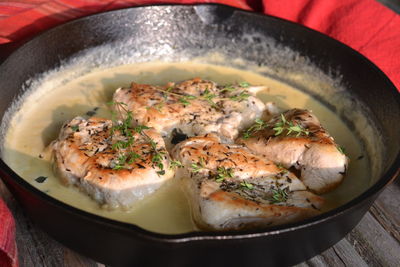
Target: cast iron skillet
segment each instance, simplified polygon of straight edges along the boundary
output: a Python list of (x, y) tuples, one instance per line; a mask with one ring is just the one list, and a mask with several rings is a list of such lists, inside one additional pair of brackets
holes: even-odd
[[(5, 183), (32, 219), (54, 238), (69, 247), (98, 261), (115, 266), (156, 266), (160, 265), (177, 266), (280, 266), (296, 264), (322, 252), (340, 240), (359, 222), (381, 190), (396, 177), (399, 167), (400, 132), (392, 123), (400, 121), (400, 99), (397, 90), (385, 75), (364, 57), (342, 44), (310, 29), (276, 18), (238, 10), (230, 7), (217, 5), (183, 6), (178, 5), (141, 7), (109, 12), (80, 19), (55, 28), (37, 37), (14, 52), (0, 67), (0, 111), (2, 115), (21, 92), (26, 79), (60, 66), (83, 51), (92, 48), (111, 44), (116, 49), (121, 46), (140, 53), (140, 58), (144, 60), (159, 59), (185, 59), (218, 48), (229, 56), (240, 56), (259, 65), (272, 63), (281, 68), (279, 59), (272, 57), (264, 50), (269, 48), (262, 43), (265, 38), (273, 39), (277, 47), (287, 47), (308, 59), (325, 73), (336, 70), (354, 99), (363, 103), (368, 107), (372, 120), (383, 136), (385, 158), (382, 160), (383, 170), (379, 180), (365, 192), (348, 203), (331, 211), (305, 221), (260, 230), (236, 232), (198, 232), (176, 235), (157, 234), (142, 229), (134, 225), (118, 222), (87, 213), (62, 203), (37, 190), (14, 173), (4, 162), (0, 159), (0, 174)], [(242, 37), (249, 32), (253, 33), (251, 39)]]

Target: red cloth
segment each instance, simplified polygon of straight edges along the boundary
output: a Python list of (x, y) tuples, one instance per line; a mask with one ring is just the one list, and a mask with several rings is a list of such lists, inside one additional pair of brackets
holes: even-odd
[(4, 202), (0, 198), (0, 267), (14, 267), (18, 266), (18, 262), (16, 246), (15, 241), (15, 224), (12, 216), (10, 212)]
[[(44, 30), (67, 21), (90, 14), (131, 6), (144, 5), (160, 3), (179, 3), (183, 4), (206, 3), (219, 3), (226, 4), (243, 9), (261, 12), (297, 22), (324, 33), (350, 46), (365, 55), (383, 70), (389, 76), (396, 86), (400, 89), (400, 16), (374, 0), (274, 0), (127, 0), (123, 1), (109, 0), (24, 0), (15, 0), (13, 1), (0, 1), (0, 44), (16, 41), (32, 36)], [(0, 198), (0, 267), (17, 265), (14, 237), (15, 227), (11, 215)]]
[(265, 13), (273, 15), (302, 24), (316, 30), (326, 34), (346, 44), (359, 52), (368, 58), (378, 66), (391, 80), (400, 91), (400, 15), (397, 14), (374, 0), (331, 0), (327, 1), (321, 0), (263, 0)]

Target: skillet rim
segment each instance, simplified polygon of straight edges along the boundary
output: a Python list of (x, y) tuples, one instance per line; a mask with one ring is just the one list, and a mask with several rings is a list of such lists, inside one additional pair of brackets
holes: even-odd
[[(13, 180), (16, 183), (24, 189), (39, 198), (47, 204), (63, 209), (63, 211), (93, 222), (98, 224), (102, 224), (121, 232), (133, 234), (140, 237), (158, 242), (169, 243), (183, 243), (199, 241), (214, 240), (230, 240), (256, 238), (278, 235), (282, 233), (290, 232), (320, 224), (333, 219), (353, 210), (372, 198), (392, 182), (393, 182), (400, 173), (400, 148), (396, 157), (388, 169), (382, 174), (378, 180), (365, 191), (350, 201), (336, 208), (318, 215), (298, 222), (280, 225), (272, 227), (252, 230), (230, 231), (219, 232), (215, 231), (196, 231), (180, 234), (166, 234), (158, 233), (146, 230), (134, 224), (122, 222), (87, 212), (69, 205), (46, 194), (33, 186), (17, 174), (0, 158), (0, 170), (8, 174)], [(274, 20), (280, 23), (288, 24), (290, 28), (297, 28), (302, 31), (306, 31), (320, 39), (324, 39), (333, 45), (354, 55), (365, 65), (372, 69), (379, 75), (382, 82), (387, 84), (384, 90), (388, 92), (400, 108), (400, 93), (391, 81), (374, 63), (357, 51), (337, 40), (322, 33), (297, 23), (274, 16), (254, 12), (222, 4), (211, 3), (209, 4), (168, 4), (142, 5), (103, 12), (82, 17), (66, 22), (44, 31), (33, 37), (15, 50), (15, 51), (29, 45), (32, 40), (39, 39), (43, 35), (53, 32), (66, 25), (73, 24), (80, 21), (89, 20), (93, 17), (105, 16), (109, 13), (122, 13), (126, 10), (154, 7), (165, 7), (169, 8), (180, 7), (186, 7), (190, 9), (194, 9), (198, 6), (218, 6), (229, 9), (232, 9), (234, 13), (240, 12), (261, 18)], [(0, 65), (0, 69), (5, 61), (9, 61), (10, 55)], [(10, 184), (2, 178), (6, 185)]]

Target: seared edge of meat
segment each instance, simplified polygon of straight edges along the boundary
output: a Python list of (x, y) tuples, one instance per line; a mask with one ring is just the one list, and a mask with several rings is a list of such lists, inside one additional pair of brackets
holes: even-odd
[(236, 143), (245, 145), (253, 152), (266, 158), (276, 163), (281, 164), (286, 168), (294, 167), (301, 171), (301, 179), (308, 188), (319, 194), (329, 192), (338, 186), (342, 181), (346, 172), (349, 159), (334, 141), (333, 137), (322, 127), (318, 119), (311, 111), (299, 109), (292, 109), (274, 117), (268, 122), (257, 121), (253, 126), (253, 131), (245, 131), (245, 134), (237, 139)]
[(306, 191), (302, 182), (292, 173), (259, 156), (254, 155), (245, 148), (241, 146), (221, 143), (219, 138), (212, 133), (203, 137), (192, 137), (178, 144), (173, 151), (173, 156), (182, 162), (183, 167), (177, 171), (177, 177), (180, 177), (192, 209), (192, 215), (195, 222), (200, 228), (222, 230), (239, 229), (280, 224), (300, 220), (318, 214), (324, 199)]
[[(152, 193), (161, 186), (164, 182), (173, 177), (174, 171), (169, 168), (170, 160), (169, 156), (165, 149), (164, 141), (158, 133), (152, 129), (143, 130), (147, 137), (132, 130), (132, 143), (123, 148), (115, 149), (116, 143), (128, 144), (127, 137), (116, 131), (111, 134), (112, 121), (100, 118), (91, 118), (87, 120), (80, 117), (76, 117), (63, 125), (57, 140), (52, 143), (53, 155), (56, 170), (63, 183), (67, 185), (75, 185), (101, 204), (111, 208), (123, 207), (127, 208), (135, 202)], [(157, 148), (157, 153), (162, 156), (160, 163), (164, 165), (164, 174), (160, 174), (160, 170), (154, 163), (154, 151), (148, 138), (153, 141)]]

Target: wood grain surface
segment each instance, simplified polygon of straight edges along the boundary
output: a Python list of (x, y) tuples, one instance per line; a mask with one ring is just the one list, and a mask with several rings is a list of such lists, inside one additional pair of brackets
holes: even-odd
[[(354, 230), (334, 246), (321, 254), (309, 260), (298, 265), (302, 267), (311, 266), (371, 266), (396, 267), (400, 266), (400, 181), (398, 178), (397, 181), (388, 186), (382, 193), (368, 212)], [(16, 235), (20, 265), (22, 267), (40, 266), (73, 267), (99, 267), (104, 265), (96, 262), (65, 247), (51, 238), (44, 232), (34, 225), (17, 203), (0, 180), (0, 194), (4, 199), (13, 213), (16, 220), (17, 236)]]

